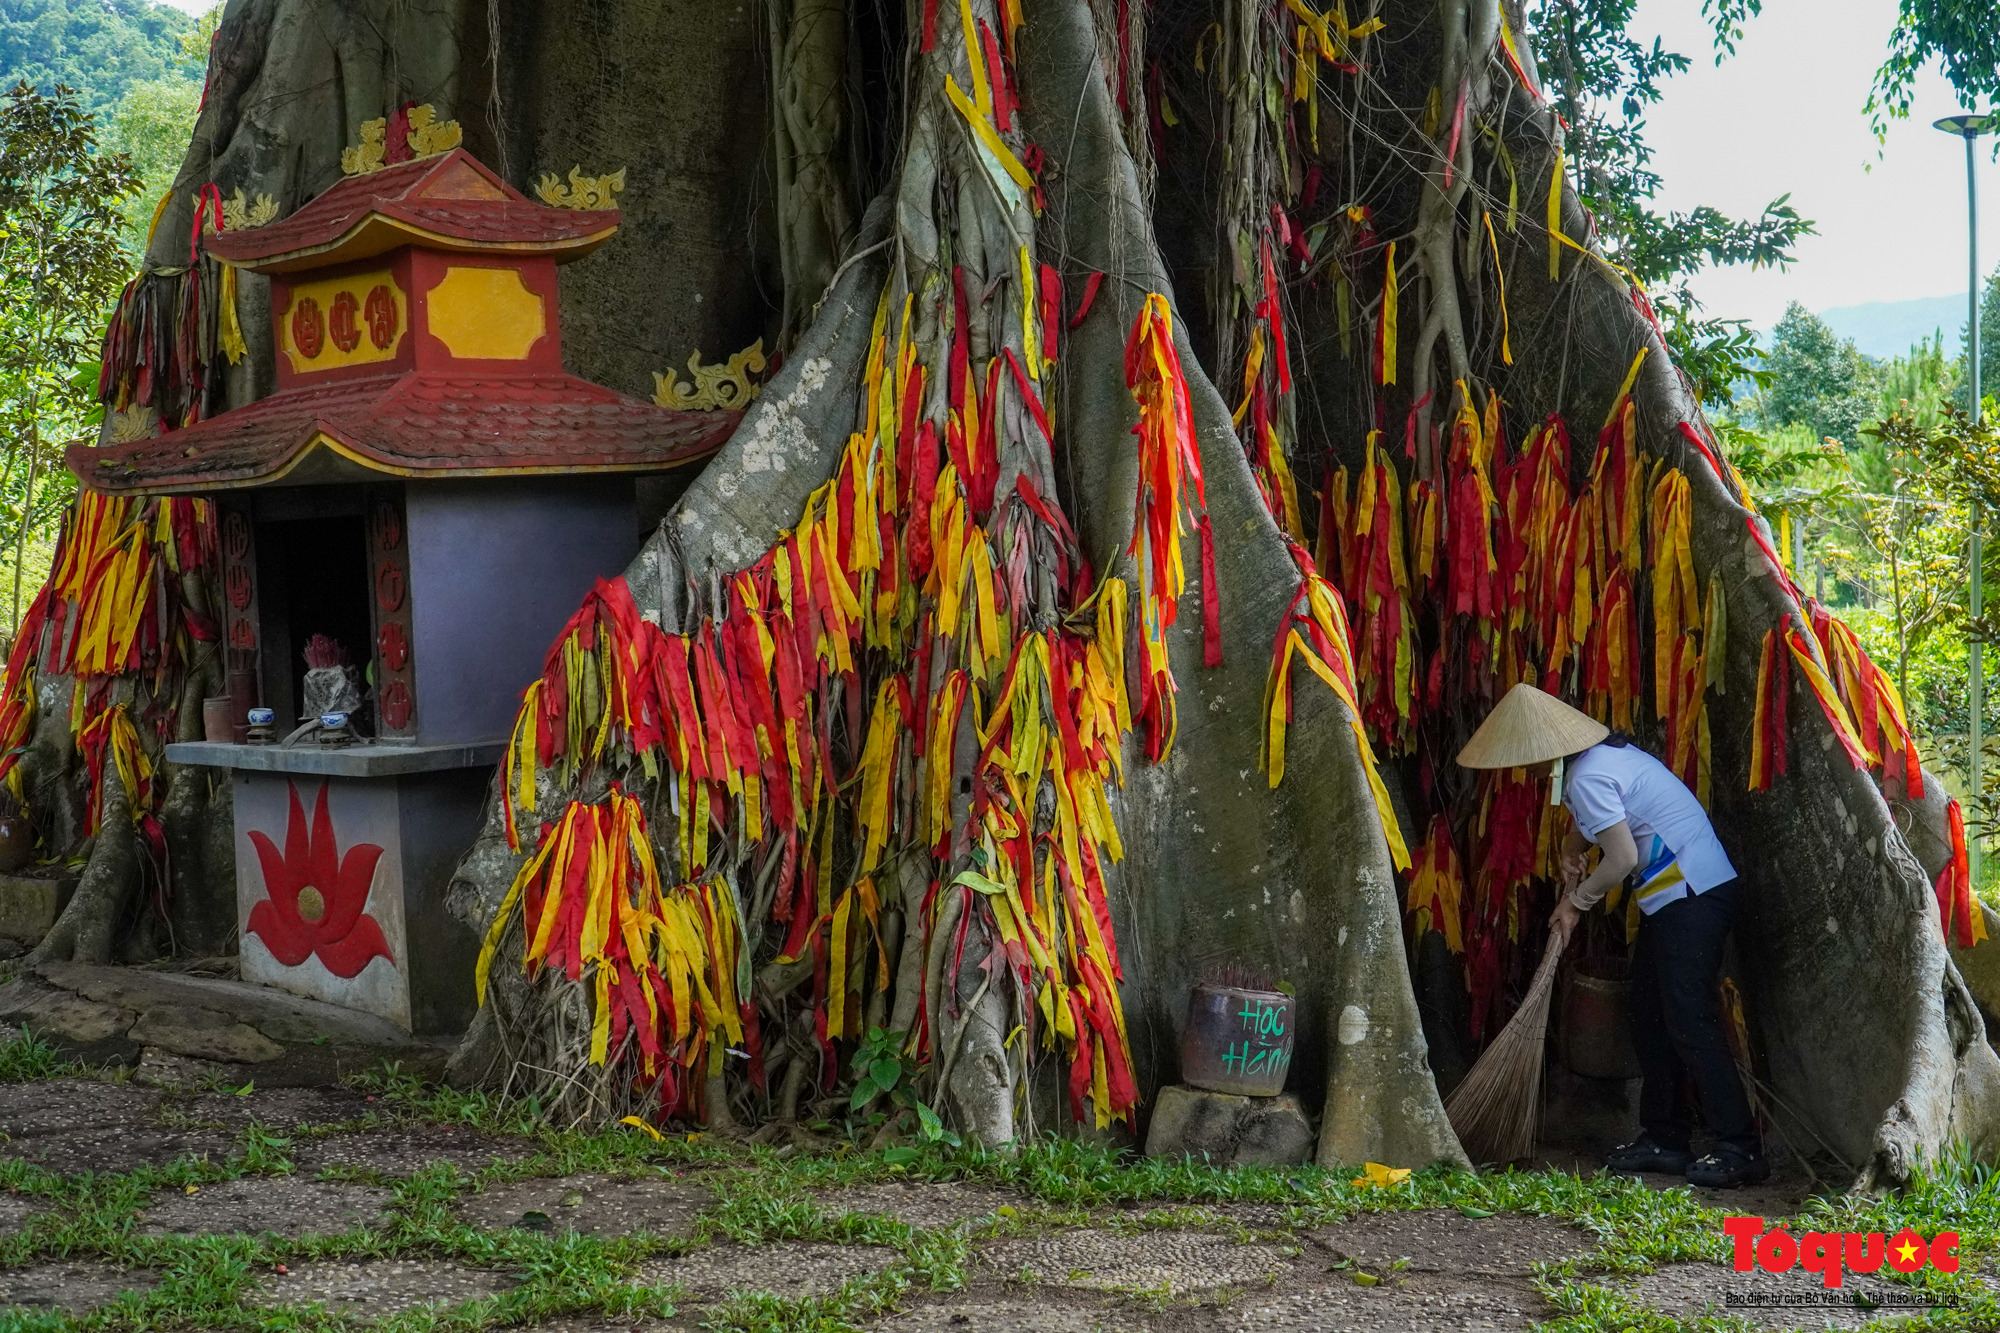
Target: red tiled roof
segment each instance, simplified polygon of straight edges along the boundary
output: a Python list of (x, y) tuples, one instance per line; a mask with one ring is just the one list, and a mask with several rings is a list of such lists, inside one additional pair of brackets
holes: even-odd
[(460, 148), (438, 156), (413, 160), (341, 180), (286, 218), (256, 228), (212, 233), (205, 238), (206, 248), (223, 259), (258, 272), (283, 272), (367, 258), (412, 241), (435, 249), (509, 253), (563, 252), (563, 258), (575, 258), (608, 238), (620, 223), (619, 210), (576, 210), (552, 207), (528, 199)]
[(70, 469), (93, 489), (116, 493), (215, 490), (270, 484), (320, 455), (337, 471), (361, 469), (400, 476), (451, 476), (644, 470), (690, 462), (718, 449), (741, 419), (738, 411), (685, 412), (632, 398), (572, 376), (472, 376), (410, 372), (399, 376), (342, 380), (293, 388), (188, 428), (137, 441), (99, 447), (80, 441), (65, 455)]

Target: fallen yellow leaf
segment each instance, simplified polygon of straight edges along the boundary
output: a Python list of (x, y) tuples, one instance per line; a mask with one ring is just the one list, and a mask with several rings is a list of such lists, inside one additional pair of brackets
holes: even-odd
[(1413, 1173), (1411, 1168), (1393, 1168), (1379, 1163), (1367, 1162), (1364, 1166), (1362, 1175), (1350, 1182), (1357, 1187), (1372, 1188), (1385, 1188), (1394, 1186), (1409, 1177)]
[(622, 1118), (621, 1123), (639, 1129), (656, 1141), (663, 1141), (663, 1135), (654, 1127), (636, 1115), (629, 1115)]

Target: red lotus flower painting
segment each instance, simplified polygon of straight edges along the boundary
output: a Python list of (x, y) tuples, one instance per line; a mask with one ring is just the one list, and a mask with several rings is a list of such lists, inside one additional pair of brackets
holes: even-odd
[(296, 784), (289, 783), (290, 804), (283, 856), (267, 834), (252, 830), (249, 835), (260, 861), (268, 897), (253, 906), (246, 929), (259, 938), (282, 966), (296, 966), (315, 954), (335, 977), (355, 978), (375, 956), (396, 962), (377, 920), (363, 912), (383, 847), (359, 842), (340, 855), (328, 806), (328, 784), (321, 784), (309, 830)]

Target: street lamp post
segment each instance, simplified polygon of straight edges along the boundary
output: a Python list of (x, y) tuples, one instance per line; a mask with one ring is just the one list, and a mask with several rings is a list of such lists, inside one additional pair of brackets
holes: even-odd
[[(2000, 119), (1990, 115), (1962, 114), (1934, 121), (1935, 128), (1960, 136), (1965, 143), (1968, 205), (1968, 357), (1971, 417), (1976, 426), (1982, 414), (1980, 325), (1981, 299), (1978, 253), (1975, 139), (2000, 127)], [(1976, 813), (1982, 791), (1983, 736), (1983, 644), (1976, 638), (1969, 644), (1969, 797)], [(1969, 611), (1975, 625), (1983, 610), (1983, 543), (1981, 507), (1975, 499), (1971, 507)], [(1969, 873), (1975, 888), (1980, 881), (1982, 856), (1980, 839), (1976, 835), (1968, 842)]]

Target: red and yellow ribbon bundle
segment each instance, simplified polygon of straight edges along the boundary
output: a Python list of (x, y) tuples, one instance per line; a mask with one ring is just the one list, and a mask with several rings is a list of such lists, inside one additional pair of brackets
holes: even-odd
[(517, 915), (523, 929), (523, 961), (531, 979), (546, 970), (589, 985), (595, 998), (589, 1062), (600, 1067), (627, 1046), (636, 1047), (645, 1079), (658, 1082), (666, 1114), (690, 1108), (699, 1082), (682, 1074), (720, 1071), (725, 1048), (745, 1041), (746, 1019), (754, 1030), (754, 1011), (739, 1001), (740, 917), (733, 895), (720, 875), (667, 888), (661, 884), (640, 803), (615, 785), (601, 804), (570, 802), (560, 820), (543, 826), (537, 852), (524, 861), (488, 932), (475, 969), (479, 999), (484, 1002), (495, 952)]
[[(217, 568), (216, 529), (211, 505), (188, 497), (137, 498), (109, 496), (82, 489), (63, 523), (50, 576), (20, 623), (0, 687), (0, 774), (16, 798), (24, 798), (18, 765), (34, 732), (38, 678), (52, 674), (72, 677), (68, 728), (87, 772), (86, 833), (97, 834), (103, 822), (106, 772), (115, 773), (149, 864), (148, 878), (156, 910), (166, 911), (166, 841), (159, 810), (165, 794), (154, 757), (171, 734), (174, 704), (196, 641), (218, 642), (218, 626), (183, 599), (182, 575)], [(134, 677), (147, 688), (120, 692), (116, 682)]]
[[(1293, 540), (1303, 542), (1306, 537), (1294, 480), (1286, 456), (1286, 441), (1280, 436), (1281, 406), (1290, 406), (1292, 383), (1281, 300), (1268, 227), (1258, 243), (1260, 290), (1251, 308), (1253, 323), (1243, 371), (1244, 394), (1233, 414), (1233, 424), (1243, 438), (1258, 493), (1277, 522)], [(1290, 232), (1290, 224), (1279, 211), (1279, 222)]]
[(1363, 609), (1361, 638), (1356, 662), (1362, 718), (1395, 754), (1409, 747), (1415, 715), (1412, 684), (1416, 667), (1415, 621), (1411, 609), (1411, 581), (1405, 556), (1402, 492), (1398, 473), (1379, 443), (1379, 432), (1370, 432), (1366, 449), (1368, 461), (1359, 472), (1352, 501), (1348, 500), (1344, 469), (1329, 482), (1338, 529), (1339, 572), (1346, 601)]
[(1292, 552), (1301, 574), (1300, 586), (1279, 625), (1263, 706), (1266, 723), (1259, 761), (1274, 789), (1284, 776), (1286, 732), (1293, 715), (1291, 677), (1294, 661), (1301, 663), (1326, 684), (1346, 710), (1392, 860), (1398, 869), (1407, 869), (1411, 862), (1386, 788), (1378, 771), (1356, 694), (1347, 618), (1340, 594), (1317, 572), (1304, 548), (1293, 545)]
[[(89, 734), (100, 756), (111, 726), (110, 683), (119, 676), (141, 674), (157, 692), (167, 687), (189, 657), (193, 641), (217, 641), (217, 626), (183, 601), (180, 574), (216, 567), (216, 534), (212, 507), (205, 501), (184, 497), (149, 499), (109, 496), (82, 489), (64, 521), (50, 577), (18, 626), (0, 696), (0, 774), (17, 786), (15, 769), (34, 726), (37, 677), (48, 673), (74, 677), (70, 727), (80, 746)], [(128, 779), (135, 821), (153, 818), (151, 784)], [(102, 764), (93, 762), (89, 819), (98, 819)], [(145, 712), (144, 726), (164, 725), (164, 713)], [(136, 727), (127, 709), (122, 725), (127, 732)], [(119, 771), (136, 772), (129, 760)]]
[[(1163, 755), (1173, 736), (1166, 634), (1186, 585), (1180, 545), (1190, 523), (1208, 534), (1188, 395), (1164, 300), (1146, 301), (1127, 349), (1141, 474), (1132, 548), (1139, 595), (1128, 596), (1128, 582), (1097, 583), (1060, 508), (1042, 493), (1034, 469), (1012, 469), (1001, 492), (1002, 458), (1050, 430), (1039, 387), (1056, 350), (1053, 320), (1061, 315), (1059, 285), (1024, 255), (986, 297), (958, 282), (938, 286), (944, 393), (919, 359), (915, 295), (896, 308), (884, 292), (864, 376), (863, 425), (848, 440), (830, 479), (807, 499), (798, 522), (746, 569), (691, 588), (682, 632), (662, 630), (621, 578), (599, 582), (547, 651), (541, 678), (529, 685), (505, 759), (503, 809), (510, 845), (541, 870), (525, 870), (519, 911), (539, 921), (529, 886), (587, 873), (577, 853), (550, 851), (551, 838), (602, 848), (568, 800), (602, 771), (656, 785), (672, 817), (648, 833), (661, 865), (685, 887), (754, 875), (769, 916), (741, 922), (742, 940), (783, 936), (777, 960), (811, 961), (818, 1083), (830, 1084), (839, 1067), (834, 1043), (861, 1036), (869, 1006), (890, 984), (885, 909), (904, 905), (905, 857), (925, 857), (933, 880), (913, 929), (933, 929), (952, 894), (961, 933), (975, 920), (1006, 955), (1043, 1049), (1061, 1050), (1072, 1089), (1105, 1125), (1138, 1103), (1117, 988), (1121, 971), (1106, 898), (1106, 863), (1122, 856), (1108, 795), (1134, 722), (1145, 721), (1148, 754)], [(1007, 346), (976, 362), (971, 322), (996, 300), (1026, 325), (1025, 356)], [(1212, 542), (1203, 541), (1203, 631), (1210, 661), (1220, 652)], [(609, 944), (601, 998), (645, 997)], [(1127, 622), (1137, 621), (1139, 707), (1127, 696)], [(932, 1050), (929, 996), (920, 1005), (911, 1050), (926, 1059)], [(985, 858), (977, 884), (937, 872), (974, 851)], [(604, 1027), (607, 1059), (619, 1057), (618, 1031), (636, 1031), (638, 1009), (626, 1000), (628, 1029)], [(754, 1028), (745, 1021), (753, 1084), (763, 1076)], [(1053, 790), (1053, 824), (1039, 827), (1037, 794)], [(560, 821), (537, 824), (545, 802), (565, 800)]]
[(1462, 909), (1463, 875), (1448, 821), (1441, 815), (1432, 818), (1425, 842), (1416, 852), (1406, 896), (1406, 910), (1412, 914), (1412, 934), (1417, 940), (1432, 929), (1442, 933), (1451, 952), (1463, 953)]
[[(1180, 541), (1193, 508), (1201, 546), (1205, 666), (1221, 662), (1219, 602), (1216, 586), (1213, 538), (1206, 509), (1201, 466), (1185, 380), (1174, 341), (1171, 314), (1163, 296), (1149, 293), (1129, 336), (1125, 365), (1126, 382), (1138, 407), (1139, 484), (1138, 509), (1129, 551), (1138, 568), (1141, 666), (1138, 716), (1145, 729), (1147, 757), (1156, 762), (1171, 750), (1176, 723), (1173, 680), (1167, 654), (1166, 632), (1175, 622), (1186, 581)], [(1184, 495), (1185, 483), (1192, 483), (1192, 500)]]
[(1944, 939), (1960, 948), (1970, 948), (1987, 938), (1983, 912), (1972, 891), (1962, 810), (1957, 800), (1952, 798), (1947, 805), (1947, 819), (1951, 853), (1936, 882), (1935, 887)]

